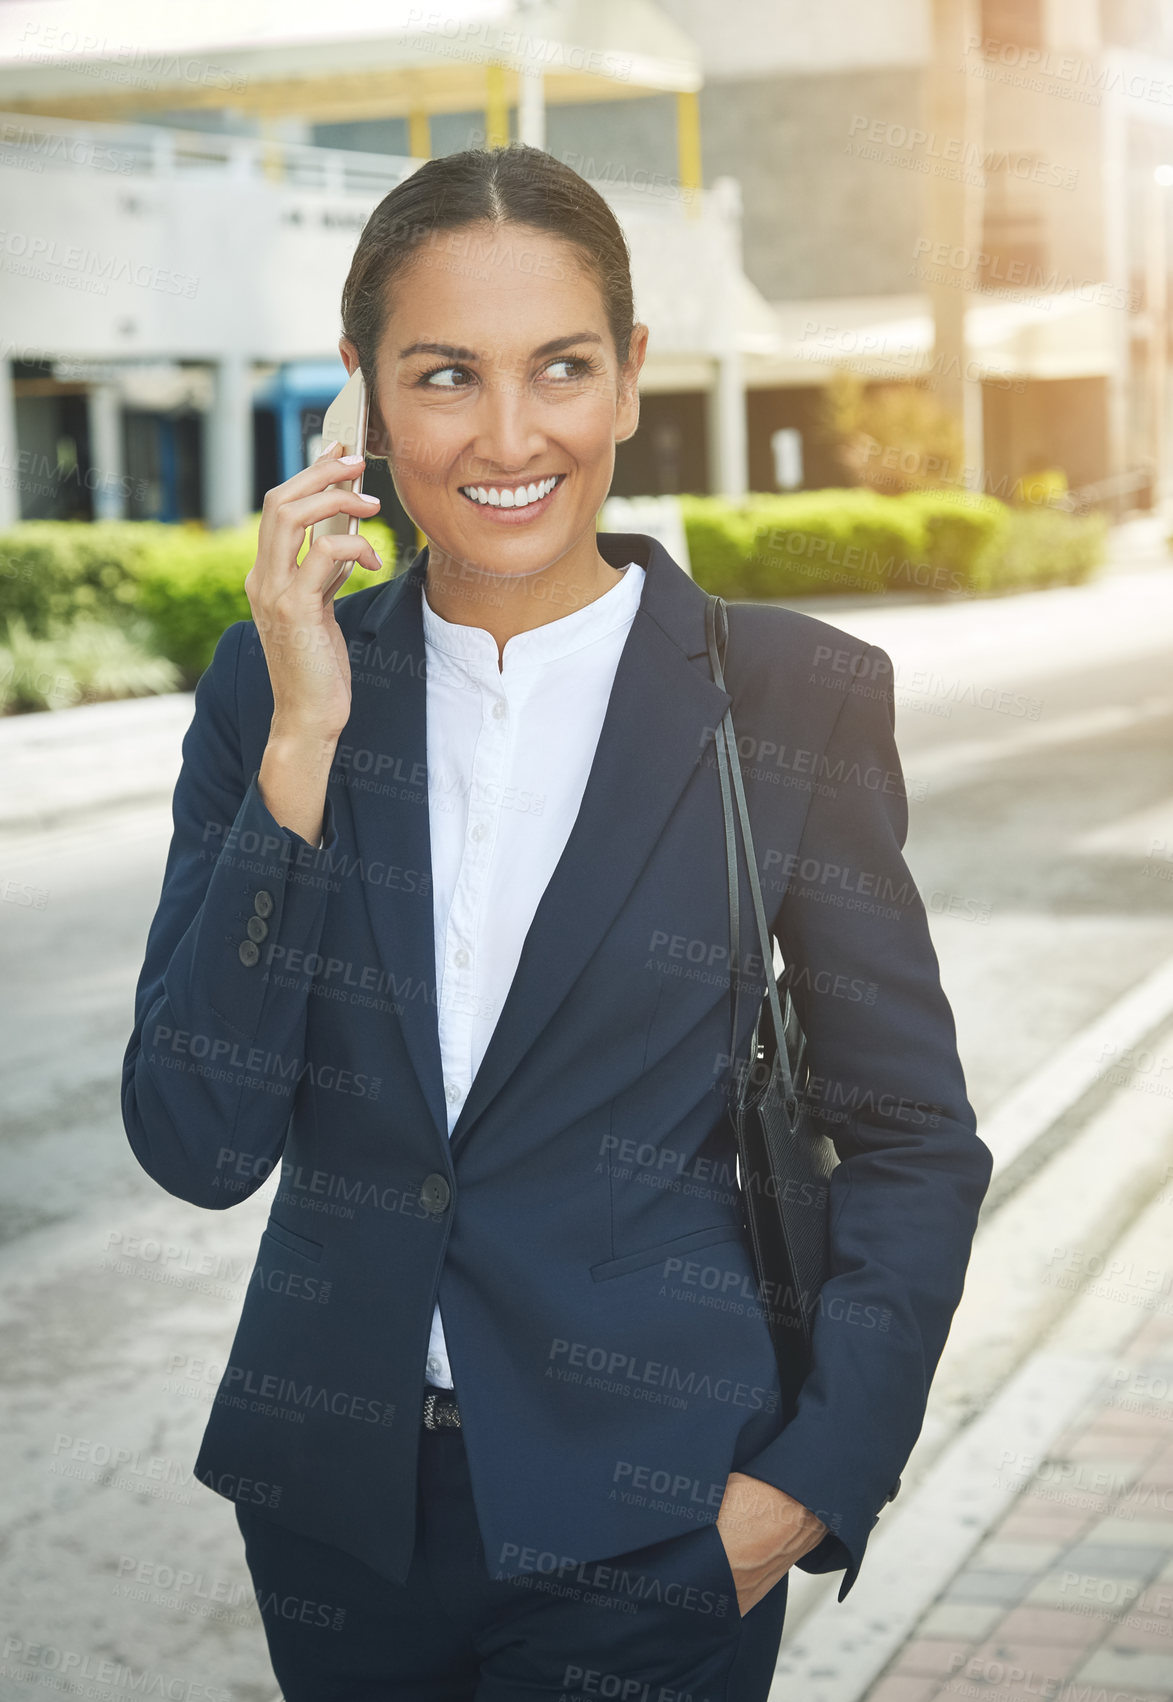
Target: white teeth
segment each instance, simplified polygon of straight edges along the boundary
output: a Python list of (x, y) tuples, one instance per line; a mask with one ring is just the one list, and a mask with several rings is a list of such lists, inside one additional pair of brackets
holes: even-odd
[(515, 488), (481, 487), (460, 487), (463, 493), (483, 505), (511, 508), (522, 508), (541, 499), (552, 491), (558, 481), (556, 476), (539, 482)]

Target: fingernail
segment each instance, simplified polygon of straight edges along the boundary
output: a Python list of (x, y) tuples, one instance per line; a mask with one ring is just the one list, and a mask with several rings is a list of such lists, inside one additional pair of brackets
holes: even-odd
[(373, 495), (363, 492), (359, 493), (359, 499), (371, 504), (377, 504), (380, 499)]
[(365, 459), (361, 454), (351, 454), (340, 457), (341, 464), (348, 465), (352, 465), (360, 463)]
[(320, 452), (320, 457), (330, 454), (334, 450), (340, 447), (340, 440), (335, 440), (324, 447)]

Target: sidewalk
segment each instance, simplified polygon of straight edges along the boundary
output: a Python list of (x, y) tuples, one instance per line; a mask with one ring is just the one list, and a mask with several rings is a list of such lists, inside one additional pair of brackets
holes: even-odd
[(194, 693), (180, 692), (0, 718), (0, 833), (37, 831), (87, 812), (171, 797), (181, 764), (181, 742), (194, 714)]
[(948, 1583), (913, 1635), (867, 1695), (867, 1702), (929, 1702), (935, 1698), (1059, 1699), (1072, 1702), (1166, 1702), (1173, 1693), (1173, 1310), (1167, 1269), (1160, 1272), (1161, 1291), (1150, 1296), (1156, 1309), (1142, 1321), (1097, 1396), (1089, 1400), (1042, 1460), (1010, 1459), (1006, 1470), (1028, 1480), (1019, 1496), (958, 1574)]
[(1111, 1071), (1075, 1105), (1057, 1111), (1063, 1141), (1032, 1147), (1039, 1164), (999, 1203), (1015, 1167), (1004, 1153), (972, 1249), (965, 1289), (932, 1387), (923, 1430), (904, 1473), (905, 1489), (873, 1531), (862, 1575), (842, 1605), (818, 1581), (797, 1573), (770, 1702), (927, 1702), (931, 1698), (986, 1698), (993, 1702), (1169, 1702), (1173, 1692), (1173, 1106), (1151, 1072), (1173, 1058), (1173, 1024), (1167, 1016), (1151, 1031), (1134, 1033), (1124, 1044), (1136, 1071)]

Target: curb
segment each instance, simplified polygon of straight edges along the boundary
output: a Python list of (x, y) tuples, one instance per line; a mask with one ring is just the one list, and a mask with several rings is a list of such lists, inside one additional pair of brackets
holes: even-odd
[[(1009, 1381), (983, 1413), (947, 1448), (920, 1482), (914, 1499), (873, 1542), (872, 1573), (861, 1577), (847, 1604), (825, 1603), (804, 1622), (800, 1636), (782, 1649), (769, 1702), (782, 1702), (800, 1694), (806, 1702), (860, 1702), (995, 1522), (1028, 1487), (1028, 1479), (1005, 1470), (1007, 1458), (1041, 1460), (1078, 1414), (1103, 1389), (1121, 1354), (1150, 1318), (1146, 1310), (1136, 1316), (1092, 1286), (1077, 1298), (1047, 1341)], [(1168, 1258), (1168, 1196), (1152, 1200), (1113, 1249), (1127, 1261), (1162, 1269)], [(848, 1626), (843, 1625), (843, 1610), (854, 1607)]]

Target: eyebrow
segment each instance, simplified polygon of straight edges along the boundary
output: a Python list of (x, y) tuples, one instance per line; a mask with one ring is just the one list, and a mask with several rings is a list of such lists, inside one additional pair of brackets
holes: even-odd
[[(399, 350), (399, 358), (403, 359), (418, 353), (428, 353), (454, 360), (474, 360), (478, 358), (475, 351), (461, 346), (420, 341)], [(535, 357), (553, 354), (572, 346), (586, 342), (600, 344), (603, 339), (597, 332), (584, 331), (554, 339), (540, 346), (532, 352)]]

